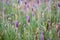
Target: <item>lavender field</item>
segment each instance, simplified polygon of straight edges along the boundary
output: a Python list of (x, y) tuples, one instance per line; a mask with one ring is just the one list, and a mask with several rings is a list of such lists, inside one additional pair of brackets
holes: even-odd
[(0, 0), (0, 40), (60, 40), (60, 0)]

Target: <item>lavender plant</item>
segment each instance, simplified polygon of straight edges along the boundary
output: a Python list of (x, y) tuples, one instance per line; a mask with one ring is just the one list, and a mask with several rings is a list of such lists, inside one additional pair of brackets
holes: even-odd
[[(60, 8), (60, 3), (59, 3), (55, 1), (55, 2), (51, 0), (50, 1), (44, 0), (46, 1), (42, 0), (36, 1), (38, 0), (34, 1), (33, 0), (29, 1), (29, 0), (26, 2), (26, 0), (25, 1), (19, 0), (7, 0), (9, 1), (6, 0), (0, 3), (1, 6), (0, 7), (0, 15), (1, 13), (0, 18), (0, 40), (59, 40), (59, 37), (57, 33), (58, 27), (55, 26), (60, 22), (60, 18), (59, 20), (60, 16), (60, 10), (59, 12)], [(49, 2), (52, 1), (51, 3)], [(31, 2), (32, 4), (30, 4)], [(4, 19), (4, 23), (3, 21)], [(32, 6), (33, 5), (33, 8)]]

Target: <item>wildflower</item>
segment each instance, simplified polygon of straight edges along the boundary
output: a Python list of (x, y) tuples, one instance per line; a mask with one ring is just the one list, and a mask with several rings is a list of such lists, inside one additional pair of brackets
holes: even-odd
[(60, 7), (60, 3), (58, 3), (58, 7)]
[(28, 15), (28, 22), (30, 22), (30, 17)]
[(30, 12), (29, 11), (29, 6), (27, 4), (26, 9), (26, 11)]
[(35, 12), (32, 7), (32, 15), (33, 17)]
[(27, 3), (28, 2), (25, 2), (25, 6)]
[(34, 3), (33, 7), (36, 11), (37, 5), (38, 4), (35, 4)]
[(19, 24), (18, 21), (18, 17), (15, 13), (16, 21), (16, 26), (17, 28)]
[(39, 40), (44, 40), (44, 32), (41, 32), (41, 39)]
[(19, 23), (18, 24), (18, 20), (16, 20), (16, 27), (18, 27)]
[(39, 0), (37, 0), (38, 5), (39, 4)]
[(27, 2), (25, 2), (24, 9), (27, 13), (29, 10), (29, 6)]
[(42, 0), (39, 0), (39, 4), (41, 7), (42, 3)]
[(28, 23), (30, 22), (30, 17), (31, 16), (27, 15), (26, 16)]

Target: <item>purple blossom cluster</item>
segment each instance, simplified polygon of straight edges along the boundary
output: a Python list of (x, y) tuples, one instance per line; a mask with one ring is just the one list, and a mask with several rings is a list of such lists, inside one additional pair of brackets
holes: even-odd
[(58, 7), (60, 7), (60, 1), (58, 4)]
[(27, 22), (30, 23), (30, 16), (27, 14), (26, 13)]
[(19, 23), (17, 19), (16, 22), (16, 27), (18, 27)]

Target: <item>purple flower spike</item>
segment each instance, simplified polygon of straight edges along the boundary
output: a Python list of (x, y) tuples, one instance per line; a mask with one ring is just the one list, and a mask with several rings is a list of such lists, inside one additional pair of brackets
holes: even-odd
[(37, 0), (38, 5), (39, 4), (39, 0)]
[(60, 7), (60, 3), (58, 3), (58, 7)]
[(28, 17), (28, 22), (30, 22), (30, 17)]
[(27, 15), (26, 16), (28, 23), (30, 22), (30, 17), (31, 16)]
[(25, 6), (27, 3), (28, 2), (25, 2)]
[(18, 23), (19, 24), (17, 19), (16, 22), (16, 27), (18, 27)]
[(41, 32), (41, 40), (44, 40), (44, 32)]

